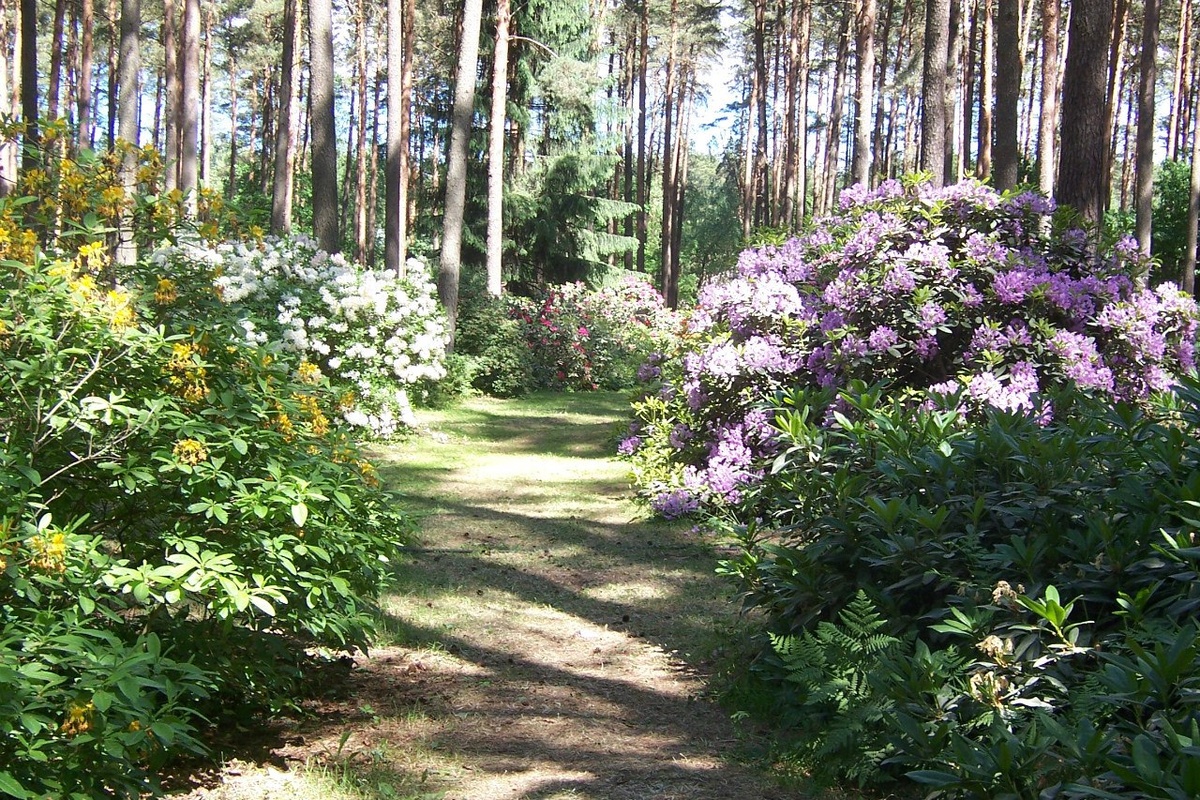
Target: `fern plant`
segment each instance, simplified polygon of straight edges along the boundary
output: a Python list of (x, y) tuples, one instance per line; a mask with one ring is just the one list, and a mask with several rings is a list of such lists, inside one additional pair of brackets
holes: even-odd
[(888, 753), (886, 726), (881, 723), (892, 705), (881, 682), (883, 666), (901, 647), (902, 641), (881, 631), (887, 623), (861, 588), (839, 615), (839, 623), (824, 622), (798, 636), (771, 636), (772, 644), (789, 682), (797, 686), (796, 706), (790, 710), (795, 721), (797, 737), (791, 754), (815, 780), (826, 783), (849, 780), (864, 785), (880, 778), (879, 764)]

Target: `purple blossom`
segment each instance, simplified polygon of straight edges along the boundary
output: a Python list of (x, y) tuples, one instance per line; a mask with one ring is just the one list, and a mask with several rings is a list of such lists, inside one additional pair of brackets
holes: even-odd
[(1004, 273), (997, 274), (993, 283), (993, 288), (999, 301), (1004, 304), (1013, 305), (1021, 303), (1025, 298), (1027, 294), (1038, 282), (1037, 276), (1023, 269), (1017, 268)]
[(642, 446), (643, 440), (638, 436), (634, 435), (625, 438), (621, 440), (617, 448), (619, 454), (628, 456), (636, 452)]
[(939, 304), (933, 301), (930, 301), (923, 304), (918, 311), (920, 320), (919, 325), (920, 329), (926, 332), (932, 332), (946, 321), (947, 317), (945, 309)]
[(654, 510), (666, 519), (677, 519), (695, 513), (699, 508), (699, 501), (694, 495), (684, 488), (660, 492), (651, 501), (651, 505)]
[(868, 345), (871, 351), (878, 353), (882, 353), (892, 347), (899, 341), (899, 337), (895, 330), (887, 325), (877, 327), (869, 336), (868, 339)]

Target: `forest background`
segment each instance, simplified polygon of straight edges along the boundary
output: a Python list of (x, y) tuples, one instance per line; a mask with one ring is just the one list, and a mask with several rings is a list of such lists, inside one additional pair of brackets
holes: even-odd
[[(371, 3), (285, 0), (177, 0), (144, 6), (137, 0), (0, 3), (0, 103), (17, 120), (62, 119), (75, 134), (59, 146), (106, 149), (123, 140), (161, 152), (166, 166), (158, 191), (217, 228), (282, 232), (311, 226), (323, 248), (402, 270), (406, 255), (440, 256), (440, 295), (454, 315), (460, 270), (487, 275), (491, 294), (630, 271), (652, 274), (672, 307), (733, 261), (743, 243), (794, 229), (805, 217), (834, 209), (839, 189), (923, 170), (939, 184), (975, 175), (1001, 189), (1031, 183), (1114, 232), (1133, 229), (1148, 250), (1155, 169), (1160, 203), (1153, 244), (1165, 278), (1189, 274), (1187, 200), (1198, 85), (1193, 3), (1119, 0), (935, 0), (924, 4), (869, 0), (841, 3), (572, 0)], [(717, 151), (696, 152), (697, 126), (708, 96), (734, 97), (720, 123), (728, 134)], [(0, 155), (2, 175), (15, 176), (20, 141), (13, 138)], [(38, 143), (36, 123), (25, 130), (26, 142)]]

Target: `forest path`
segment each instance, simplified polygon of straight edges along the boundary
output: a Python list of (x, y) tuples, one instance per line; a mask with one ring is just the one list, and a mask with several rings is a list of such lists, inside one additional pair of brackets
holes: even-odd
[[(736, 616), (728, 585), (714, 573), (714, 549), (685, 525), (650, 521), (631, 500), (625, 466), (609, 458), (613, 434), (628, 404), (617, 394), (575, 394), (504, 401), (477, 399), (449, 410), (421, 415), (432, 434), (376, 453), (382, 480), (405, 495), (407, 505), (420, 519), (420, 541), (399, 571), (398, 589), (383, 599), (385, 634), (381, 645), (359, 659), (339, 700), (324, 703), (318, 722), (301, 726), (277, 753), (289, 759), (331, 762), (368, 797), (441, 798), (448, 800), (755, 800), (788, 796), (726, 758), (735, 745), (729, 718), (706, 697), (705, 669)], [(289, 789), (279, 797), (305, 796)]]

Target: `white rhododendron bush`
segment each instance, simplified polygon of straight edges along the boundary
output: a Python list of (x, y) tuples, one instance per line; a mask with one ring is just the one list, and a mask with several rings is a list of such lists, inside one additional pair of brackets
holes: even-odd
[(251, 242), (228, 242), (213, 246), (185, 244), (160, 248), (153, 256), (155, 263), (210, 272), (221, 301), (240, 310), (246, 342), (254, 344), (275, 343), (306, 358), (313, 380), (320, 380), (317, 370), (343, 392), (339, 410), (346, 422), (383, 438), (392, 435), (412, 420), (407, 391), (416, 383), (444, 378), (445, 327), (433, 284), (422, 261), (410, 260), (406, 277), (362, 267), (339, 254), (326, 254), (307, 236)]

